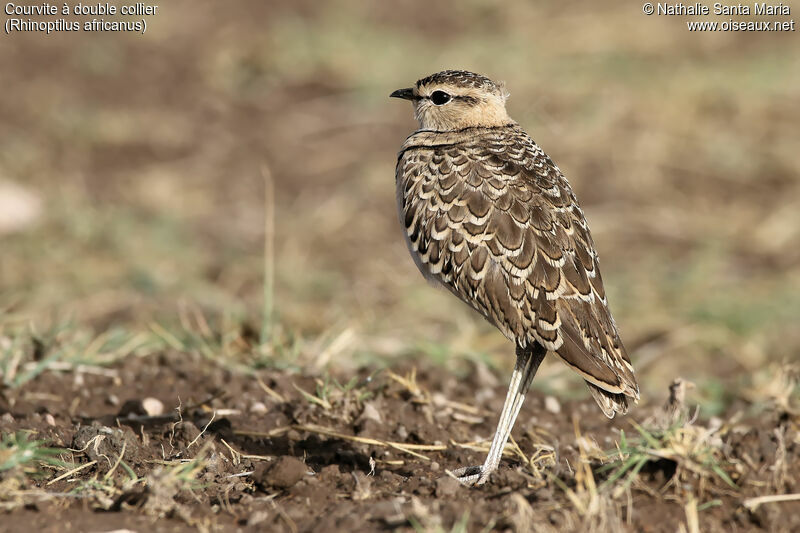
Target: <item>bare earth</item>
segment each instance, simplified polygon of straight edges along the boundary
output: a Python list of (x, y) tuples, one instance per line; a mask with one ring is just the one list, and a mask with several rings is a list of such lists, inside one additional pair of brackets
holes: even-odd
[[(755, 417), (735, 416), (716, 421), (708, 439), (721, 451), (721, 466), (737, 487), (731, 487), (706, 466), (685, 456), (648, 460), (634, 481), (616, 497), (595, 490), (610, 474), (601, 471), (603, 451), (613, 452), (622, 428), (629, 439), (637, 433), (625, 418), (608, 423), (589, 399), (562, 404), (535, 391), (528, 399), (513, 435), (522, 455), (510, 452), (490, 484), (480, 488), (463, 488), (445, 470), (481, 462), (489, 439), (504, 396), (504, 384), (483, 367), (460, 379), (437, 370), (398, 374), (361, 372), (350, 388), (276, 370), (245, 377), (186, 356), (168, 354), (127, 359), (105, 375), (48, 374), (2, 397), (0, 431), (34, 430), (36, 438), (73, 451), (63, 458), (83, 469), (63, 478), (66, 468), (51, 469), (40, 479), (15, 488), (13, 475), (0, 482), (0, 495), (26, 489), (36, 496), (4, 516), (2, 531), (98, 531), (124, 527), (138, 531), (158, 521), (159, 530), (371, 531), (393, 529), (442, 530), (594, 530), (675, 531), (691, 512), (675, 502), (686, 492), (694, 494), (705, 531), (796, 531), (800, 524), (800, 503), (766, 504), (748, 510), (744, 500), (764, 493), (764, 486), (789, 494), (800, 490), (800, 439), (797, 417), (773, 408)], [(163, 416), (148, 416), (141, 404), (144, 398), (158, 398), (166, 408)]]

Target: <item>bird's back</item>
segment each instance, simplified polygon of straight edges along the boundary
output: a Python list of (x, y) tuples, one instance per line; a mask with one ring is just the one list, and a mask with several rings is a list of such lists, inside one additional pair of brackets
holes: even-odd
[(596, 400), (608, 417), (627, 409), (627, 398), (639, 399), (633, 369), (607, 305), (596, 252), (582, 211), (563, 173), (520, 127), (514, 123), (499, 127), (473, 127), (451, 132), (417, 131), (406, 140), (399, 155), (396, 170), (398, 208), (409, 248), (420, 271), (428, 278), (444, 285), (454, 294), (477, 311), (523, 349), (537, 343), (556, 353), (586, 380)]

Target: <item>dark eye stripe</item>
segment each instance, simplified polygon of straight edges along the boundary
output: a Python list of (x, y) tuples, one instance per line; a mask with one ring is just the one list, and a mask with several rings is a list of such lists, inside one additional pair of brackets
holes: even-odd
[[(479, 103), (480, 99), (472, 96), (462, 95), (450, 95), (451, 100), (459, 100), (464, 102), (470, 105), (474, 105)], [(424, 99), (431, 100), (431, 96), (414, 96), (413, 99), (416, 100), (420, 100)], [(438, 90), (433, 92), (439, 92)], [(443, 105), (442, 103), (438, 105)]]
[(461, 96), (457, 95), (452, 97), (455, 99), (458, 99), (463, 101), (468, 104), (473, 105), (478, 103), (479, 99), (475, 97), (471, 96)]

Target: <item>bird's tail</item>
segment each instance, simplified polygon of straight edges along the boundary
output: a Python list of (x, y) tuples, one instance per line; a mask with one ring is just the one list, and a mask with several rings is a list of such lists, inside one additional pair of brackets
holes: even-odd
[(593, 397), (604, 413), (609, 419), (613, 419), (616, 413), (626, 414), (628, 409), (628, 403), (629, 397), (621, 393), (613, 393), (605, 390), (587, 381), (586, 382)]

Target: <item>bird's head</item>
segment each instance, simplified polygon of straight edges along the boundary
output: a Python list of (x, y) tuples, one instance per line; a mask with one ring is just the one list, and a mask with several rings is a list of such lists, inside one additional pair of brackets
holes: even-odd
[(505, 101), (508, 96), (502, 84), (498, 84), (484, 76), (467, 71), (455, 70), (446, 70), (421, 79), (412, 87), (394, 91), (390, 96), (410, 100), (414, 106), (415, 117), (419, 123), (420, 129), (442, 131), (450, 131), (476, 126), (491, 127), (504, 125), (512, 122), (505, 109)]

